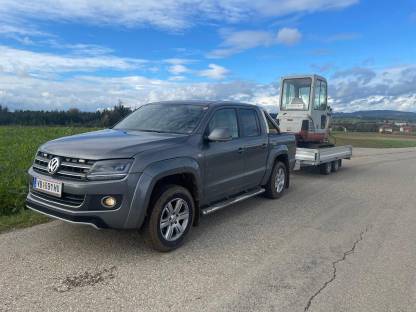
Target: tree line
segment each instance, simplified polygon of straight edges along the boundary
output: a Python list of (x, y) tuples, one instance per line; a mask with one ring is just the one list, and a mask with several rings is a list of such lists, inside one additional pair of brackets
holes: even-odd
[(331, 125), (331, 128), (336, 131), (344, 131), (344, 130), (356, 132), (378, 132), (380, 126), (384, 123), (381, 121), (355, 121), (355, 122), (339, 119), (334, 119)]
[(100, 127), (110, 127), (133, 111), (128, 107), (126, 107), (120, 103), (110, 109), (93, 112), (83, 112), (76, 108), (72, 108), (66, 111), (42, 111), (20, 110), (10, 111), (7, 107), (0, 105), (0, 125), (23, 125), (34, 126), (41, 125), (60, 126), (58, 125), (73, 126)]

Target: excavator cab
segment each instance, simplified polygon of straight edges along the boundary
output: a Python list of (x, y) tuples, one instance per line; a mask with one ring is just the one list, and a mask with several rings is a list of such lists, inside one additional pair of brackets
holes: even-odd
[(329, 127), (332, 112), (327, 100), (327, 82), (325, 78), (317, 75), (306, 75), (304, 76), (290, 76), (282, 78), (280, 92), (280, 110), (278, 118), (281, 131), (295, 133), (299, 144), (306, 146), (313, 143), (321, 144), (328, 141)]

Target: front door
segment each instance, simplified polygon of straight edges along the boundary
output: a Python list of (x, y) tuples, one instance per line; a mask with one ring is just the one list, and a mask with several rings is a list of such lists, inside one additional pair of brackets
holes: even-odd
[(242, 141), (240, 137), (238, 124), (237, 113), (236, 109), (232, 108), (218, 109), (212, 117), (206, 130), (206, 135), (216, 128), (228, 128), (232, 135), (232, 140), (224, 142), (205, 142), (204, 151), (204, 190), (205, 198), (210, 202), (220, 200), (227, 196), (238, 193), (241, 187), (244, 174), (244, 165)]

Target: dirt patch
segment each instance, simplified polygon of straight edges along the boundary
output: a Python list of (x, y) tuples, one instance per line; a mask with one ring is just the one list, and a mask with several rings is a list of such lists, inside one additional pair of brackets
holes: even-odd
[(106, 282), (104, 281), (109, 280), (115, 278), (116, 266), (111, 266), (113, 267), (106, 268), (99, 270), (98, 269), (92, 272), (90, 271), (86, 271), (80, 274), (73, 275), (69, 275), (61, 281), (60, 285), (54, 287), (54, 290), (58, 292), (66, 292), (78, 287), (93, 286), (96, 284)]

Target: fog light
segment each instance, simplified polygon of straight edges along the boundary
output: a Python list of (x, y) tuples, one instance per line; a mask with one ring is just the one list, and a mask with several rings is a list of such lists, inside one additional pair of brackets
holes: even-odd
[(103, 197), (101, 201), (102, 205), (107, 208), (114, 208), (112, 207), (116, 206), (117, 202), (115, 198), (111, 196), (105, 196), (107, 197)]

